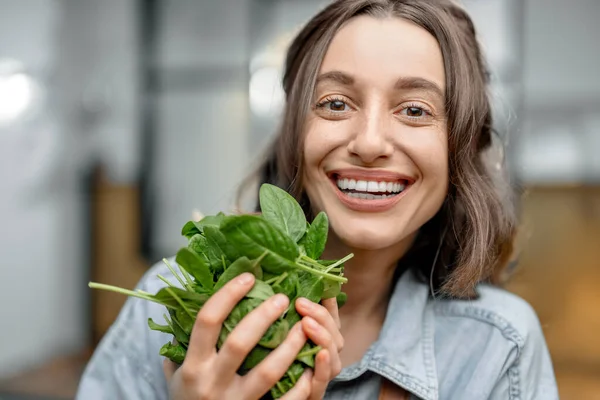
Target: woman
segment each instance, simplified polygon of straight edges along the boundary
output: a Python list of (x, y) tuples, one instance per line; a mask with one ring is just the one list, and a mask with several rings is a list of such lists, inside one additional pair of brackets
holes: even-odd
[[(289, 48), (285, 69), (286, 108), (282, 128), (261, 171), (261, 179), (289, 190), (301, 203), (309, 217), (320, 211), (327, 212), (332, 227), (325, 258), (338, 258), (350, 252), (356, 255), (346, 266), (348, 302), (339, 312), (334, 301), (316, 305), (298, 301), (295, 306), (304, 317), (283, 344), (249, 374), (241, 378), (235, 371), (269, 325), (282, 313), (290, 299), (274, 296), (243, 320), (218, 353), (214, 350), (220, 326), (238, 300), (252, 287), (252, 276), (243, 276), (218, 291), (198, 314), (186, 360), (180, 368), (159, 359), (157, 352), (166, 336), (147, 330), (145, 320), (162, 315), (162, 307), (130, 298), (86, 369), (78, 399), (166, 399), (169, 392), (172, 399), (258, 399), (282, 376), (308, 337), (324, 349), (318, 354), (314, 373), (307, 372), (284, 399), (401, 399), (558, 399), (549, 353), (536, 314), (524, 301), (493, 286), (509, 257), (516, 222), (507, 199), (484, 165), (483, 152), (491, 143), (491, 113), (486, 91), (486, 71), (468, 14), (449, 0), (343, 0), (334, 2), (307, 23)], [(140, 288), (154, 293), (163, 283), (152, 277), (169, 273), (157, 266), (140, 282)]]

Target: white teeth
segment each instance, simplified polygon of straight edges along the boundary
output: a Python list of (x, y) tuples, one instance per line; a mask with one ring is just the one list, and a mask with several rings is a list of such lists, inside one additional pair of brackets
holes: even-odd
[(342, 190), (355, 190), (360, 192), (377, 193), (383, 192), (392, 193), (399, 193), (405, 189), (405, 184), (396, 182), (397, 183), (390, 182), (357, 180), (345, 178), (343, 179), (338, 179), (336, 183), (338, 187)]
[(367, 181), (361, 180), (360, 180), (356, 182), (356, 185), (355, 190), (364, 192), (367, 191)]
[(379, 186), (378, 182), (372, 181), (368, 181), (367, 184), (367, 192), (373, 193), (379, 191)]
[(389, 197), (391, 197), (394, 195), (388, 195), (390, 196), (384, 195), (375, 195), (367, 193), (358, 193), (352, 192), (346, 194), (350, 197), (362, 199), (371, 200), (385, 199)]

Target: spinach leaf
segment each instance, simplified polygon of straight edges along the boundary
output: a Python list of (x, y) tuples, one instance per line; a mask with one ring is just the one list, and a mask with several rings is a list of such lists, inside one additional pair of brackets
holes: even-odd
[(260, 188), (259, 195), (260, 205), (263, 218), (264, 218), (290, 237), (294, 242), (298, 242), (304, 234), (306, 230), (306, 218), (302, 209), (298, 203), (290, 194), (276, 186), (268, 184), (263, 184)]
[(226, 215), (222, 213), (218, 213), (217, 215), (204, 217), (201, 221), (189, 221), (183, 226), (181, 234), (190, 240), (195, 234), (203, 233), (206, 226), (214, 226), (219, 227), (222, 220)]
[(168, 358), (175, 363), (181, 365), (185, 358), (186, 353), (186, 349), (179, 344), (173, 344), (169, 342), (162, 346), (159, 352), (160, 355)]
[(186, 303), (190, 303), (190, 308), (198, 309), (202, 307), (209, 297), (209, 295), (205, 293), (200, 293), (184, 290), (177, 287), (166, 287), (159, 290), (153, 297), (164, 305), (170, 305), (176, 308), (180, 307), (180, 304), (172, 294), (173, 293)]
[(221, 262), (223, 255), (228, 262), (228, 264), (233, 262), (239, 258), (239, 254), (233, 245), (227, 242), (227, 240), (217, 226), (206, 226), (204, 230), (204, 234), (208, 243), (209, 253), (212, 253), (213, 257)]
[(208, 265), (197, 253), (190, 249), (186, 248), (181, 248), (176, 256), (176, 262), (181, 266), (201, 284), (206, 289), (212, 289), (214, 285), (213, 276)]
[(324, 250), (328, 235), (329, 225), (327, 216), (324, 212), (320, 212), (315, 218), (300, 243), (303, 245), (307, 256), (315, 260), (320, 257)]
[(263, 270), (277, 274), (296, 268), (295, 261), (299, 254), (297, 245), (288, 236), (284, 234), (265, 220), (258, 216), (250, 215), (242, 215), (240, 216), (230, 216), (225, 218), (221, 225), (221, 230), (225, 236), (238, 250), (242, 254), (250, 258), (258, 258), (264, 256), (261, 263)]
[(239, 258), (226, 269), (220, 277), (214, 287), (215, 292), (223, 287), (227, 283), (236, 277), (240, 275), (245, 272), (253, 272), (254, 264), (246, 257)]
[(160, 325), (154, 322), (152, 318), (148, 318), (148, 325), (151, 330), (157, 331), (173, 335), (174, 333), (170, 326), (168, 325)]
[(324, 286), (323, 282), (320, 278), (310, 274), (303, 271), (298, 272), (299, 278), (298, 297), (304, 297), (312, 301), (312, 302), (319, 303), (321, 299), (323, 294)]
[(289, 331), (289, 323), (284, 319), (282, 320), (278, 320), (271, 324), (265, 333), (259, 341), (259, 345), (270, 349), (274, 349), (282, 343), (286, 337)]
[(267, 284), (261, 280), (257, 279), (254, 284), (253, 288), (247, 293), (245, 297), (259, 299), (264, 301), (273, 296), (275, 293), (271, 287), (271, 286)]
[(244, 361), (239, 371), (240, 375), (245, 375), (248, 371), (256, 366), (261, 362), (268, 356), (271, 351), (270, 349), (267, 349), (261, 346), (257, 345), (252, 350), (247, 356)]
[(343, 307), (347, 300), (347, 295), (345, 292), (341, 292), (336, 296), (336, 300), (339, 308)]
[(175, 310), (175, 313), (177, 321), (182, 329), (187, 335), (191, 337), (191, 333), (194, 325), (195, 319), (195, 317), (193, 318), (188, 315), (182, 308), (178, 308), (180, 309)]
[(169, 313), (171, 318), (174, 336), (178, 343), (182, 345), (187, 345), (189, 343), (190, 335), (186, 333), (177, 320), (176, 310), (169, 309)]
[(322, 299), (326, 299), (336, 297), (341, 291), (341, 284), (338, 282), (325, 281), (324, 284), (324, 288), (323, 292)]

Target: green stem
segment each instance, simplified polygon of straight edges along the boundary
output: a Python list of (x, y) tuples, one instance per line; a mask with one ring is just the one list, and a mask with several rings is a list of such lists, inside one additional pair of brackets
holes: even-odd
[(171, 290), (171, 288), (166, 288), (166, 290), (180, 305), (184, 310), (192, 319), (193, 320), (195, 319), (195, 315), (191, 313), (191, 312), (187, 307), (183, 301), (176, 295), (174, 291)]
[(303, 264), (296, 262), (295, 266), (299, 269), (328, 280), (338, 282), (345, 283), (347, 282), (347, 278), (342, 277), (334, 275), (324, 272)]
[(180, 265), (179, 268), (187, 283), (187, 286), (184, 282), (179, 275), (175, 270), (170, 264), (166, 258), (163, 258), (163, 262), (168, 268), (172, 274), (173, 274), (183, 287), (191, 291), (192, 289), (192, 283), (191, 279), (183, 269)]
[(339, 266), (349, 260), (354, 257), (354, 254), (352, 252), (345, 257), (339, 260), (335, 263), (327, 267), (324, 272), (328, 272), (334, 268)]
[(308, 356), (311, 356), (316, 354), (322, 349), (321, 346), (317, 346), (313, 348), (312, 348), (309, 350), (302, 352), (297, 355), (296, 360), (300, 361), (300, 358)]
[(154, 298), (154, 296), (146, 294), (145, 292), (139, 292), (133, 291), (110, 285), (103, 284), (91, 282), (87, 285), (93, 289), (98, 289), (117, 293), (129, 296), (138, 298), (149, 301), (154, 302), (169, 308), (175, 309), (177, 308), (167, 304)]
[(289, 273), (285, 272), (284, 273), (280, 275), (274, 283), (273, 286), (276, 285), (280, 284), (286, 277), (287, 279), (288, 274)]
[(175, 285), (171, 283), (168, 279), (163, 276), (159, 274), (157, 274), (157, 277), (162, 281), (168, 285), (170, 287), (175, 287)]
[(265, 283), (270, 285), (275, 282), (284, 274), (288, 274), (286, 273), (288, 272), (284, 272), (283, 274), (279, 275), (272, 278), (266, 281), (265, 282)]

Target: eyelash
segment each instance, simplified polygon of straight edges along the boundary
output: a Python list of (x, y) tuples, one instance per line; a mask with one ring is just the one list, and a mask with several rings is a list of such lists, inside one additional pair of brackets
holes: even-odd
[[(432, 112), (426, 107), (425, 107), (421, 104), (413, 103), (409, 103), (401, 108), (398, 112), (399, 113), (410, 108), (414, 108), (419, 109), (425, 114), (430, 117), (433, 116)], [(406, 115), (407, 118), (414, 119), (420, 119), (423, 117), (414, 117)]]
[[(325, 98), (316, 104), (316, 108), (324, 108), (327, 104), (332, 103), (338, 101), (343, 103), (347, 106), (350, 107), (345, 99), (335, 96), (330, 96)], [(338, 111), (326, 110), (328, 112), (335, 113), (339, 113), (342, 111)]]

